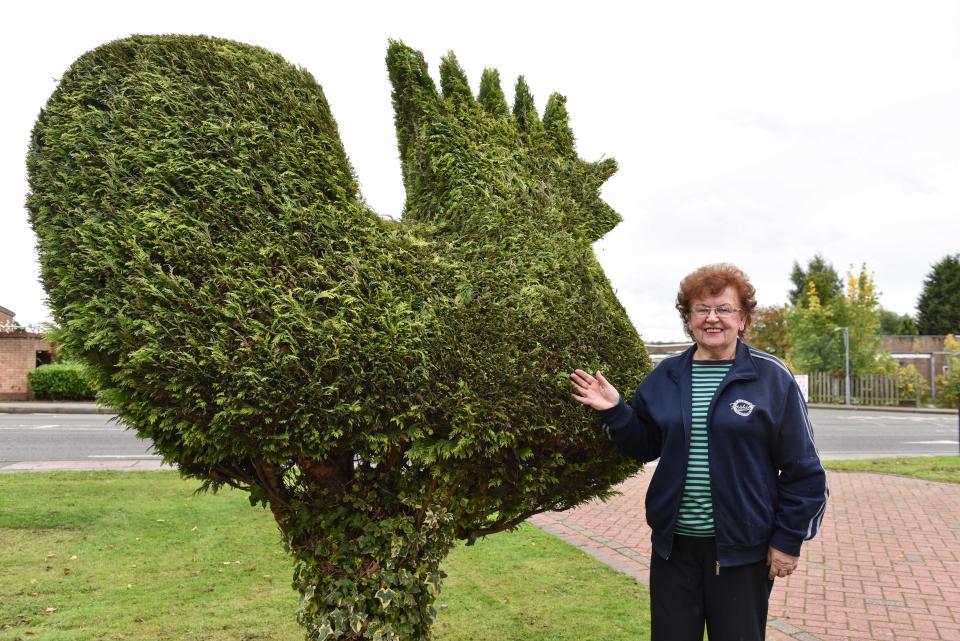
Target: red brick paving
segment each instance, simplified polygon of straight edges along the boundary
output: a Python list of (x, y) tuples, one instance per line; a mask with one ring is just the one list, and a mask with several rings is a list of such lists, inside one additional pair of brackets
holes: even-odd
[[(804, 545), (798, 570), (788, 579), (778, 579), (771, 596), (767, 638), (772, 641), (960, 641), (960, 485), (932, 482), (880, 474), (829, 472), (831, 496), (819, 535)], [(563, 513), (547, 513), (530, 519), (533, 523), (564, 538), (616, 568), (646, 583), (651, 550), (650, 533), (644, 517), (643, 500), (652, 468), (626, 481), (618, 489), (622, 494), (605, 503), (596, 501)]]

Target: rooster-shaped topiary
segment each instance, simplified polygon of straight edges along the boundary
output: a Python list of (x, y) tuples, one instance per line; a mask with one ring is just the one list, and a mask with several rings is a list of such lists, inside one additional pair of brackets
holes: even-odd
[(421, 54), (395, 41), (387, 54), (407, 201), (401, 222), (379, 217), (364, 204), (323, 93), (309, 73), (258, 47), (202, 36), (137, 36), (106, 44), (84, 55), (68, 70), (35, 125), (29, 156), (29, 213), (39, 241), (43, 280), (65, 343), (89, 363), (106, 402), (186, 476), (250, 491), (251, 502), (269, 505), (296, 564), (294, 583), (303, 596), (299, 616), (309, 639), (427, 639), (442, 575), (440, 563), (457, 538), (468, 540), (514, 527), (531, 515), (601, 497), (638, 468), (609, 445), (594, 415), (570, 400), (566, 372), (573, 366), (610, 370), (621, 390), (633, 387), (650, 367), (645, 350), (592, 253), (591, 244), (618, 223), (619, 216), (599, 199), (598, 188), (616, 169), (613, 160), (587, 164), (576, 156), (563, 96), (551, 95), (541, 120), (522, 77), (510, 113), (495, 70), (485, 70), (476, 98), (452, 53), (442, 60), (438, 93)]

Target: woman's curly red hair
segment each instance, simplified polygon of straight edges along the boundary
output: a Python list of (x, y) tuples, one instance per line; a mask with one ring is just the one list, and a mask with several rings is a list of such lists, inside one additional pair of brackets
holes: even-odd
[(755, 297), (755, 289), (746, 274), (740, 268), (728, 263), (719, 263), (704, 266), (687, 275), (680, 283), (676, 301), (676, 308), (681, 314), (685, 332), (690, 336), (689, 323), (692, 301), (705, 295), (716, 296), (720, 294), (728, 287), (733, 287), (739, 299), (745, 327), (738, 333), (742, 337), (752, 321), (754, 311), (757, 305)]

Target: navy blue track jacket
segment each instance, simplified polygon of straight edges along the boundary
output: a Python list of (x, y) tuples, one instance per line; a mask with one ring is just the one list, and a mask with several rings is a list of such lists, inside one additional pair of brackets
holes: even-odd
[[(828, 495), (826, 476), (817, 451), (804, 400), (790, 370), (775, 357), (738, 341), (735, 362), (718, 388), (708, 411), (708, 450), (717, 552), (720, 565), (733, 567), (765, 559), (769, 546), (798, 557), (802, 542), (813, 537), (819, 528)], [(669, 559), (686, 473), (692, 420), (691, 395), (693, 346), (682, 354), (662, 361), (638, 386), (631, 407), (621, 400), (618, 406), (600, 412), (608, 436), (623, 453), (644, 463), (660, 458), (646, 494), (646, 519), (651, 528), (654, 552)]]

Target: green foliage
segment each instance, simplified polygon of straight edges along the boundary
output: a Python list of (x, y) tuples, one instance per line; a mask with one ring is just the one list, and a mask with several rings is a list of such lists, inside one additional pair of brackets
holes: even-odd
[(913, 317), (905, 314), (900, 317), (898, 324), (894, 329), (894, 335), (919, 335), (919, 330), (917, 324)]
[(34, 397), (38, 399), (57, 400), (90, 400), (96, 397), (96, 389), (91, 383), (86, 366), (82, 363), (65, 361), (42, 365), (28, 372), (27, 377)]
[(800, 372), (836, 372), (844, 370), (844, 350), (842, 338), (836, 330), (839, 325), (838, 313), (835, 305), (820, 305), (815, 283), (811, 280), (807, 286), (807, 292), (803, 299), (807, 304), (789, 307), (786, 312), (788, 336), (791, 347), (788, 358), (793, 368)]
[(918, 335), (918, 329), (915, 320), (910, 316), (906, 314), (901, 315), (886, 309), (879, 308), (880, 333), (886, 335)]
[(835, 298), (843, 293), (843, 284), (838, 273), (831, 263), (827, 262), (820, 254), (816, 254), (813, 258), (808, 261), (806, 268), (801, 267), (799, 263), (795, 262), (790, 276), (793, 287), (788, 294), (790, 304), (794, 306), (807, 305), (808, 283), (812, 281), (814, 283), (820, 305), (827, 305)]
[(438, 564), (458, 538), (468, 540), (514, 527), (533, 514), (609, 495), (609, 487), (637, 471), (603, 436), (592, 413), (569, 400), (566, 373), (573, 365), (618, 373), (620, 389), (631, 390), (650, 367), (648, 356), (590, 248), (620, 219), (599, 197), (599, 187), (617, 168), (612, 159), (592, 164), (577, 158), (562, 97), (552, 95), (542, 122), (526, 84), (518, 80), (513, 113), (506, 111), (496, 72), (486, 71), (476, 100), (452, 53), (441, 63), (439, 92), (420, 53), (393, 41), (387, 53), (406, 199), (402, 223), (381, 218), (365, 206), (322, 90), (307, 72), (260, 48), (209, 37), (135, 36), (86, 53), (68, 70), (35, 125), (28, 158), (31, 220), (39, 240), (42, 275), (66, 347), (86, 360), (106, 402), (185, 474), (215, 490), (227, 484), (249, 491), (251, 503), (269, 505), (296, 563), (295, 584), (303, 596), (299, 618), (311, 639), (427, 639), (441, 573)]
[(917, 323), (920, 334), (931, 335), (960, 334), (960, 254), (946, 256), (934, 265), (932, 271), (927, 275), (917, 305), (918, 314)]
[(947, 358), (948, 370), (936, 377), (937, 393), (936, 401), (938, 406), (949, 408), (960, 408), (960, 344), (953, 334), (947, 334), (943, 350), (952, 353)]
[(873, 277), (867, 271), (866, 265), (862, 264), (859, 274), (855, 275), (849, 270), (847, 274), (847, 292), (845, 297), (840, 299), (844, 302), (842, 320), (849, 329), (850, 335), (850, 363), (851, 371), (860, 374), (885, 373), (892, 369), (892, 362), (879, 334), (880, 324), (880, 307)]
[(923, 402), (929, 399), (931, 393), (930, 386), (926, 379), (921, 376), (913, 364), (907, 364), (896, 369), (898, 395), (901, 401)]
[(791, 346), (787, 319), (786, 308), (782, 306), (769, 306), (755, 308), (753, 321), (747, 331), (745, 341), (760, 349), (777, 356), (782, 359), (786, 358)]
[(858, 275), (847, 272), (847, 295), (834, 297), (825, 305), (821, 305), (815, 281), (807, 281), (807, 292), (801, 299), (804, 303), (788, 308), (786, 315), (788, 334), (792, 347), (787, 359), (799, 372), (843, 372), (845, 358), (842, 332), (836, 330), (841, 327), (849, 327), (849, 345), (850, 367), (852, 374), (888, 373), (894, 366), (879, 337), (880, 310), (873, 280), (863, 265)]

